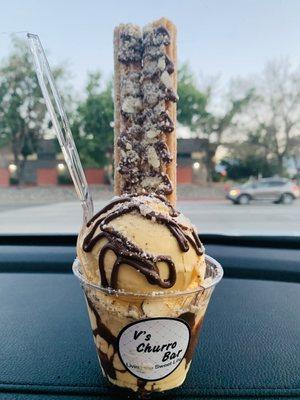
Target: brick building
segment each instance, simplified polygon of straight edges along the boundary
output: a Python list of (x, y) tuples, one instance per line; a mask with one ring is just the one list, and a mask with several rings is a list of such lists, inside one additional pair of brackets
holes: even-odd
[(198, 184), (206, 182), (207, 175), (205, 166), (204, 161), (206, 153), (206, 148), (208, 144), (207, 139), (192, 138), (187, 139), (178, 139), (177, 144), (177, 177), (178, 183), (198, 183)]
[[(52, 140), (41, 140), (37, 154), (29, 157), (25, 165), (23, 173), (24, 183), (28, 185), (49, 186), (61, 183), (70, 183), (65, 163), (62, 156), (56, 154), (56, 149), (57, 143), (55, 139)], [(178, 183), (182, 184), (195, 183), (200, 183), (206, 181), (206, 172), (203, 160), (205, 156), (205, 146), (207, 146), (207, 141), (203, 139), (194, 138), (196, 139), (178, 139), (177, 172)], [(16, 172), (16, 167), (13, 162), (13, 157), (8, 147), (0, 149), (0, 186), (6, 187), (14, 183)], [(85, 173), (89, 184), (101, 184), (105, 183), (105, 172), (103, 168), (86, 168)]]

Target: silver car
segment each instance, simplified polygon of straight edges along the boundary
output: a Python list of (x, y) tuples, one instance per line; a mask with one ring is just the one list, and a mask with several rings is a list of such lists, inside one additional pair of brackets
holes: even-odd
[(296, 199), (300, 197), (300, 188), (296, 184), (289, 180), (284, 178), (266, 178), (255, 181), (249, 182), (243, 185), (231, 188), (228, 193), (226, 197), (230, 200), (235, 204), (247, 204), (251, 201), (269, 201), (277, 203), (290, 204)]

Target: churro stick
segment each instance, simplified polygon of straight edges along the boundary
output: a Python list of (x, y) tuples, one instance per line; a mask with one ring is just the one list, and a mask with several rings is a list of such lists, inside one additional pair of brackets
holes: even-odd
[(177, 99), (176, 88), (176, 30), (174, 25), (164, 18), (145, 27), (143, 31), (143, 40), (139, 27), (132, 25), (121, 25), (115, 29), (114, 43), (115, 51), (115, 191), (117, 195), (127, 193), (132, 194), (153, 193), (165, 196), (174, 204), (176, 200), (176, 135), (175, 131), (176, 119), (176, 103)]
[[(177, 102), (168, 101), (166, 104), (166, 111), (170, 117), (172, 121), (174, 126), (174, 130), (166, 135), (166, 143), (172, 157), (172, 161), (166, 167), (165, 171), (171, 182), (173, 190), (172, 193), (167, 196), (169, 201), (174, 205), (176, 205), (177, 191), (177, 137), (176, 133), (177, 111)], [(170, 44), (165, 48), (166, 54), (172, 62), (174, 66), (174, 71), (170, 75), (171, 85), (171, 89), (176, 95), (177, 91), (177, 33), (176, 26), (169, 20), (165, 18), (161, 18), (161, 19), (153, 23), (153, 26), (159, 27), (162, 26), (167, 30), (170, 36)]]
[(114, 29), (114, 156), (115, 178), (114, 189), (116, 196), (126, 192), (126, 180), (131, 179), (128, 175), (120, 173), (122, 164), (124, 164), (125, 155), (122, 156), (122, 151), (121, 134), (129, 130), (130, 126), (133, 125), (133, 120), (141, 108), (140, 87), (140, 80), (142, 53), (142, 37), (141, 30), (138, 26), (130, 24), (122, 24)]

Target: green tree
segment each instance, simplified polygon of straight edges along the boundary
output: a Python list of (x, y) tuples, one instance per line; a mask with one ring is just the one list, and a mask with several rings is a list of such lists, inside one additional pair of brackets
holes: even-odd
[(271, 156), (266, 155), (265, 149), (259, 146), (250, 143), (246, 141), (241, 143), (237, 143), (230, 148), (227, 156), (219, 163), (226, 168), (228, 178), (234, 180), (244, 180), (251, 177), (269, 177), (280, 172), (279, 171), (278, 164), (276, 158)]
[(178, 72), (178, 91), (179, 99), (177, 107), (177, 116), (178, 120), (182, 125), (190, 127), (191, 131), (196, 131), (202, 123), (208, 116), (206, 109), (208, 102), (208, 93), (201, 92), (197, 87), (197, 83), (195, 77), (190, 70), (188, 64), (183, 64)]
[(244, 94), (235, 96), (231, 92), (227, 93), (226, 100), (223, 105), (221, 112), (214, 111), (211, 105), (214, 100), (214, 94), (213, 85), (208, 85), (203, 92), (198, 87), (195, 77), (186, 64), (179, 69), (179, 75), (178, 92), (179, 96), (178, 111), (178, 121), (184, 125), (189, 127), (194, 135), (200, 138), (207, 139), (207, 146), (204, 150), (206, 154), (205, 161), (208, 182), (212, 182), (215, 165), (215, 158), (217, 150), (224, 142), (224, 137), (226, 133), (235, 124), (235, 117), (240, 114), (244, 107), (248, 104), (251, 99), (254, 91), (251, 89)]
[(86, 98), (79, 103), (72, 125), (72, 129), (81, 159), (85, 167), (101, 166), (102, 167), (107, 165), (111, 162), (113, 150), (113, 130), (114, 110), (112, 92), (112, 83), (110, 80), (103, 88), (101, 84), (101, 74), (98, 72), (89, 75), (86, 87)]
[[(16, 176), (19, 184), (23, 184), (23, 174), (26, 161), (29, 155), (36, 153), (39, 141), (48, 126), (48, 122), (45, 104), (40, 89), (32, 62), (31, 55), (28, 49), (26, 42), (17, 38), (13, 38), (13, 50), (7, 59), (3, 60), (0, 70), (0, 146), (10, 146), (14, 157), (14, 162), (17, 167)], [(59, 78), (64, 74), (62, 68), (54, 68), (54, 74), (55, 78)]]
[(266, 157), (276, 159), (278, 168), (280, 174), (284, 174), (284, 163), (285, 159), (291, 158), (299, 151), (300, 135), (300, 70), (292, 67), (288, 60), (281, 60), (269, 62), (262, 73), (254, 78), (251, 84), (255, 86), (256, 95), (246, 109), (242, 119), (241, 130), (245, 132), (249, 144), (261, 147), (265, 153)]

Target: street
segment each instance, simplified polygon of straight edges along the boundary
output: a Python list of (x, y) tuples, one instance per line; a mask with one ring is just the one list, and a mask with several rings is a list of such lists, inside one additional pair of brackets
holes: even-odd
[[(300, 202), (299, 200), (290, 205), (259, 203), (242, 206), (233, 205), (225, 200), (201, 200), (197, 201), (178, 201), (178, 207), (194, 224), (198, 229), (199, 233), (213, 233), (238, 235), (242, 234), (247, 235), (300, 235)], [(64, 234), (77, 233), (80, 228), (81, 222), (81, 210), (79, 202), (68, 202), (46, 205), (35, 206), (15, 209), (2, 207), (0, 210), (0, 234), (52, 234), (57, 233)], [(96, 201), (94, 210), (98, 210), (105, 205), (108, 201)]]

